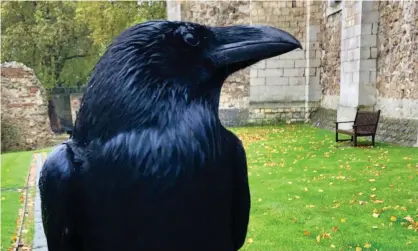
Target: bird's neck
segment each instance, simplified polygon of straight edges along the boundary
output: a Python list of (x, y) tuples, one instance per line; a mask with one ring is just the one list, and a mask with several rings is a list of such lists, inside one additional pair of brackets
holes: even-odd
[(158, 92), (148, 92), (144, 90), (133, 93), (122, 95), (115, 94), (112, 98), (107, 99), (103, 98), (99, 99), (100, 94), (87, 91), (75, 127), (74, 138), (86, 144), (92, 140), (96, 139), (107, 140), (123, 132), (139, 131), (148, 128), (156, 128), (162, 130), (169, 127), (181, 126), (185, 126), (189, 127), (193, 130), (199, 130), (199, 126), (208, 129), (214, 126), (217, 127), (220, 125), (218, 114), (220, 94), (220, 90), (214, 90), (198, 96), (194, 93), (184, 89), (177, 89), (163, 88)]

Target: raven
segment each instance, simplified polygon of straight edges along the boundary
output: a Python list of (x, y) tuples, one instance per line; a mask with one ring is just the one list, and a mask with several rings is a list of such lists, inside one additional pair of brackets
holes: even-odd
[(49, 251), (143, 250), (148, 251), (226, 251), (239, 250), (245, 242), (250, 209), (250, 193), (247, 174), (246, 154), (240, 140), (222, 125), (218, 116), (219, 99), (223, 82), (231, 74), (264, 59), (279, 55), (302, 47), (298, 40), (285, 31), (267, 26), (244, 26), (212, 27), (190, 22), (158, 20), (134, 25), (121, 33), (110, 45), (95, 66), (90, 77), (70, 139), (56, 147), (49, 155), (42, 168), (39, 186), (41, 194), (42, 218)]

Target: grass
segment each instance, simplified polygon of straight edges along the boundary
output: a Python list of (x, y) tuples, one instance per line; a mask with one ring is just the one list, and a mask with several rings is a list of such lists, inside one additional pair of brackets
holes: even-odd
[[(252, 201), (251, 214), (246, 243), (242, 250), (246, 251), (353, 250), (383, 250), (418, 250), (418, 232), (413, 230), (418, 227), (412, 220), (418, 221), (418, 148), (410, 148), (377, 143), (376, 147), (353, 148), (346, 143), (334, 143), (334, 133), (302, 125), (282, 125), (282, 126), (235, 128), (233, 129), (243, 141), (247, 154)], [(2, 186), (23, 186), (29, 165), (31, 153), (23, 152), (2, 155)], [(18, 192), (11, 191), (2, 193), (2, 245), (11, 243), (10, 239), (14, 232), (18, 209), (21, 205)], [(36, 151), (49, 151), (49, 148)]]
[(246, 244), (242, 250), (248, 251), (299, 250), (395, 250), (418, 250), (418, 233), (412, 229), (418, 226), (402, 218), (409, 216), (418, 222), (418, 148), (412, 148), (380, 144), (375, 147), (354, 148), (345, 143), (335, 144), (333, 132), (321, 130), (307, 126), (289, 126), (239, 128), (233, 129), (243, 141), (247, 153), (252, 200), (251, 215)]
[(1, 154), (1, 188), (11, 188), (13, 189), (2, 190), (1, 197), (1, 250), (7, 250), (14, 242), (12, 238), (16, 230), (16, 221), (18, 217), (18, 212), (22, 204), (20, 197), (22, 194), (21, 188), (25, 186), (31, 160), (32, 160), (32, 152), (14, 152), (14, 153)]

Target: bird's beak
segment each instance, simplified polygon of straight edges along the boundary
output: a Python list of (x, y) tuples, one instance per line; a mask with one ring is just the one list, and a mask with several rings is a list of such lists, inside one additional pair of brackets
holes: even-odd
[(216, 44), (209, 52), (209, 57), (216, 67), (226, 67), (230, 66), (234, 68), (243, 68), (262, 60), (286, 53), (298, 48), (302, 49), (301, 43), (292, 35), (282, 30), (268, 26), (249, 26), (237, 25), (239, 26), (219, 27), (212, 28), (213, 32), (215, 36)]

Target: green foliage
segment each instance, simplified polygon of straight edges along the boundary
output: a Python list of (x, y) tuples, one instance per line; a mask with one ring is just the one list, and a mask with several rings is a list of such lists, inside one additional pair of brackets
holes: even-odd
[(1, 125), (1, 151), (2, 153), (7, 151), (14, 150), (22, 150), (20, 142), (22, 142), (23, 138), (21, 137), (20, 128), (15, 124), (8, 120), (9, 119), (2, 118)]
[(9, 1), (2, 3), (2, 24), (1, 28), (2, 34), (2, 48), (1, 53), (2, 61), (18, 61), (34, 69), (38, 78), (47, 89), (57, 86), (69, 86), (84, 85), (87, 81), (89, 75), (95, 64), (106, 48), (121, 31), (134, 24), (152, 19), (161, 19), (165, 17), (165, 1), (146, 3), (138, 5), (136, 1), (122, 2), (85, 2), (65, 1), (37, 2)]

